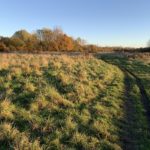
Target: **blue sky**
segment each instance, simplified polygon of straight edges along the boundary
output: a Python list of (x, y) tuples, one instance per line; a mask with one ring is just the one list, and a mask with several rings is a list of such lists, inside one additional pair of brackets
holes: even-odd
[(0, 0), (0, 35), (6, 36), (10, 36), (16, 31), (20, 29), (26, 29), (31, 32), (37, 29), (45, 27), (54, 28), (55, 26), (59, 26), (68, 34), (74, 37), (82, 37), (90, 43), (97, 44), (103, 46), (136, 46), (134, 47), (146, 46), (147, 41), (150, 39), (150, 0)]

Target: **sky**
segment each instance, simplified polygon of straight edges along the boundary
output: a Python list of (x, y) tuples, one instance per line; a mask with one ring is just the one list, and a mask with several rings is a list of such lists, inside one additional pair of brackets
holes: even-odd
[(16, 31), (21, 29), (25, 29), (29, 31), (29, 32), (33, 32), (37, 29), (45, 27), (52, 29), (57, 26), (61, 27), (65, 33), (76, 38), (80, 37), (84, 39), (89, 43), (96, 44), (100, 46), (113, 46), (136, 47), (142, 47), (146, 46), (147, 42), (150, 38), (150, 0), (0, 0), (0, 35), (6, 36), (10, 36)]

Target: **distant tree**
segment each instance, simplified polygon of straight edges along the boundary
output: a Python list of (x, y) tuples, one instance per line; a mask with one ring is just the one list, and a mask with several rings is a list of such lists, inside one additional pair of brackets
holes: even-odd
[(64, 34), (62, 29), (60, 27), (56, 27), (53, 29), (53, 33), (52, 40), (55, 41), (56, 41), (58, 37), (62, 36)]
[(42, 28), (44, 29), (38, 29), (35, 33), (35, 35), (39, 41), (51, 41), (52, 39), (52, 31), (51, 30), (47, 28)]
[(0, 41), (2, 42), (0, 43), (4, 43), (6, 46), (7, 48), (10, 44), (10, 38), (6, 37), (2, 37)]
[(90, 45), (86, 45), (84, 46), (84, 50), (90, 52), (97, 52), (99, 49), (99, 47), (95, 45), (91, 44)]
[(16, 32), (15, 32), (13, 36), (11, 37), (14, 38), (18, 38), (25, 42), (31, 38), (32, 38), (32, 34), (31, 34), (25, 30), (20, 30)]
[(4, 43), (0, 42), (0, 51), (3, 52), (8, 50), (8, 49)]
[(73, 39), (65, 34), (63, 33), (62, 29), (57, 27), (58, 28), (54, 28), (54, 30), (51, 30), (47, 28), (42, 28), (44, 29), (37, 30), (35, 34), (37, 38), (40, 42), (40, 48), (41, 46), (44, 51), (46, 50), (49, 51), (57, 50), (55, 51), (62, 50), (72, 50), (73, 48)]
[(82, 39), (81, 39), (79, 36), (76, 40), (79, 45), (83, 46), (87, 43), (86, 40)]
[(73, 50), (74, 45), (73, 40), (73, 39), (65, 34), (61, 34), (63, 35), (59, 35), (55, 41), (52, 42), (55, 42), (57, 44), (58, 50), (61, 50), (59, 51), (63, 50), (67, 50), (68, 51)]
[(15, 37), (11, 37), (13, 38), (10, 38), (10, 44), (17, 48), (20, 48), (24, 46), (25, 44), (25, 42), (19, 38)]

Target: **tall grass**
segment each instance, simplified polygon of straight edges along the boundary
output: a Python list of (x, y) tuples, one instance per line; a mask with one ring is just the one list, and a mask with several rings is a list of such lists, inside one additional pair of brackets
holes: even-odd
[(101, 150), (109, 149), (120, 150), (122, 146), (122, 142), (120, 140), (120, 130), (119, 123), (122, 118), (123, 114), (122, 106), (124, 102), (123, 100), (124, 84), (124, 75), (118, 68), (114, 66), (92, 57), (87, 57), (79, 56), (81, 57), (58, 56), (34, 55), (0, 54), (0, 124), (0, 149), (29, 149), (33, 150), (44, 149), (94, 149), (103, 149)]

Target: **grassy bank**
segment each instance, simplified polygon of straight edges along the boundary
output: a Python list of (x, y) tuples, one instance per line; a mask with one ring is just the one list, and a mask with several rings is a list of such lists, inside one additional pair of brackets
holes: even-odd
[(72, 58), (67, 56), (51, 57), (53, 56), (31, 55), (0, 54), (0, 59), (1, 63), (0, 70), (0, 137), (0, 149), (22, 149), (26, 147), (28, 149), (103, 149), (121, 149), (122, 143), (120, 139), (120, 130), (119, 123), (122, 118), (123, 114), (122, 108), (123, 104), (124, 76), (122, 72), (116, 67), (91, 57), (84, 57)]

